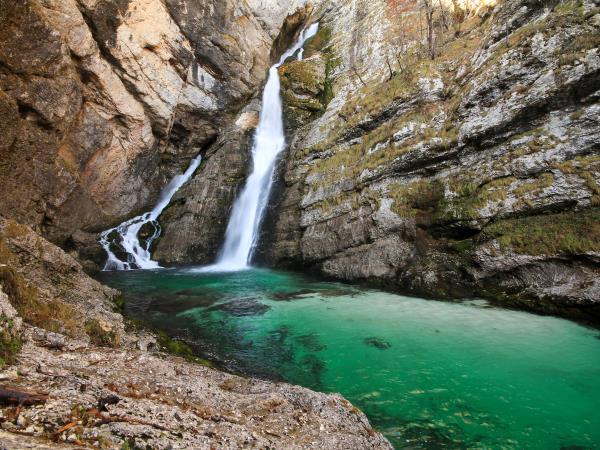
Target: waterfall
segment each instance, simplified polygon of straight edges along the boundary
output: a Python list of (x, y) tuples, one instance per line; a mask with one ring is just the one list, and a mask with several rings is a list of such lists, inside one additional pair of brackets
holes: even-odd
[(241, 193), (234, 204), (229, 222), (226, 230), (225, 239), (219, 258), (215, 265), (202, 269), (212, 271), (232, 271), (246, 269), (250, 262), (257, 243), (261, 222), (267, 205), (273, 182), (274, 170), (277, 158), (285, 147), (285, 142), (280, 84), (278, 69), (288, 58), (300, 50), (298, 59), (302, 59), (304, 41), (314, 36), (318, 30), (318, 24), (314, 24), (301, 33), (295, 44), (281, 56), (279, 62), (270, 68), (268, 79), (263, 92), (261, 113), (252, 148), (252, 171)]
[[(201, 163), (201, 155), (193, 159), (185, 172), (174, 177), (162, 191), (158, 202), (151, 211), (128, 220), (115, 227), (102, 232), (100, 239), (100, 243), (107, 254), (107, 260), (103, 270), (155, 269), (160, 267), (158, 263), (152, 260), (150, 251), (153, 241), (160, 236), (161, 230), (157, 220), (160, 215), (170, 202), (173, 196), (187, 180), (188, 181)], [(141, 244), (138, 237), (141, 229), (146, 223), (152, 227), (152, 233), (146, 240), (145, 245)], [(111, 249), (111, 245), (118, 245), (126, 254), (127, 261), (122, 261)], [(110, 237), (114, 233), (118, 234), (119, 243)]]

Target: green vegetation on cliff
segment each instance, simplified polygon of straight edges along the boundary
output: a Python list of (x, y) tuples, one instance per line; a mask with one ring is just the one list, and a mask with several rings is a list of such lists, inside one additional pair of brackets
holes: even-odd
[(16, 355), (20, 352), (22, 345), (21, 339), (12, 332), (14, 325), (12, 320), (0, 314), (0, 370), (6, 365), (14, 364), (16, 360)]
[(518, 253), (532, 255), (552, 255), (581, 254), (589, 252), (600, 252), (600, 208), (591, 208), (578, 211), (573, 211), (503, 220), (499, 220), (485, 228), (485, 233), (498, 239), (501, 246), (506, 249), (510, 249)]

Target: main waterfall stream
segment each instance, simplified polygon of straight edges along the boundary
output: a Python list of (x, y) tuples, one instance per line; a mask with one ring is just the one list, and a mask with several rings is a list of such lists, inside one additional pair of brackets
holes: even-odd
[[(216, 264), (199, 270), (206, 271), (230, 271), (247, 269), (257, 242), (261, 223), (269, 198), (273, 182), (275, 163), (285, 146), (282, 105), (278, 69), (288, 58), (298, 52), (298, 59), (302, 59), (304, 43), (318, 32), (318, 24), (316, 23), (301, 32), (295, 44), (281, 56), (279, 62), (270, 68), (262, 99), (262, 107), (251, 153), (253, 166), (244, 188), (233, 206), (232, 213), (226, 230), (225, 241)], [(176, 192), (193, 174), (201, 162), (201, 157), (197, 156), (191, 163), (185, 173), (177, 176), (165, 187), (156, 206), (149, 212), (126, 221), (114, 228), (108, 229), (101, 234), (100, 243), (108, 256), (103, 270), (155, 269), (161, 266), (151, 258), (151, 245), (160, 235), (161, 230), (157, 220)], [(145, 225), (152, 227), (152, 233), (142, 245), (139, 239), (139, 234)], [(119, 257), (115, 252), (115, 247), (124, 254), (124, 258)]]
[(306, 40), (314, 36), (318, 29), (318, 24), (313, 24), (307, 30), (303, 31), (295, 44), (281, 56), (279, 62), (270, 68), (267, 82), (264, 89), (259, 123), (255, 136), (252, 151), (253, 168), (239, 197), (234, 204), (229, 222), (226, 230), (225, 241), (218, 260), (216, 264), (204, 269), (215, 271), (232, 271), (246, 269), (249, 264), (258, 239), (260, 226), (270, 194), (273, 182), (274, 170), (277, 158), (285, 147), (285, 140), (278, 68), (290, 57), (299, 51), (298, 58), (302, 58), (302, 48)]

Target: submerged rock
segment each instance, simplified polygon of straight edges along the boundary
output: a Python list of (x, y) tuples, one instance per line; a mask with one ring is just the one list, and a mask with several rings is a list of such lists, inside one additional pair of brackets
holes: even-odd
[(369, 337), (364, 339), (364, 343), (368, 346), (376, 348), (380, 350), (386, 350), (390, 348), (391, 348), (391, 344), (387, 341), (383, 339), (376, 337)]
[(312, 352), (318, 352), (326, 349), (327, 345), (323, 344), (319, 339), (319, 335), (315, 333), (310, 333), (312, 334), (308, 334), (295, 337), (296, 340), (304, 347), (308, 350)]
[(270, 307), (253, 298), (246, 298), (242, 299), (238, 299), (218, 304), (209, 308), (210, 311), (221, 311), (229, 315), (238, 317), (262, 315), (269, 311)]
[[(154, 296), (149, 300), (148, 309), (166, 314), (176, 314), (197, 308), (205, 308), (210, 307), (216, 303), (219, 299), (219, 297), (215, 295), (205, 294), (201, 295), (192, 291), (190, 294), (184, 294), (176, 293), (176, 297), (166, 294), (161, 297)], [(145, 305), (148, 301), (147, 297), (135, 302), (139, 305), (142, 301)]]
[(307, 289), (300, 289), (302, 290), (287, 292), (277, 292), (269, 293), (269, 299), (277, 301), (289, 301), (293, 300), (300, 299), (308, 295), (314, 294), (318, 291)]

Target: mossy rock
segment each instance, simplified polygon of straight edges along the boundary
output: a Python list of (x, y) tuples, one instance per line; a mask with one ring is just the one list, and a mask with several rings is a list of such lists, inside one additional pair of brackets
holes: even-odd
[(320, 27), (316, 35), (309, 39), (304, 45), (304, 57), (309, 58), (320, 53), (326, 52), (331, 43), (332, 31), (331, 26), (325, 25)]
[(14, 324), (12, 320), (2, 315), (0, 318), (0, 370), (6, 365), (10, 365), (16, 362), (18, 353), (20, 352), (22, 346), (22, 342), (18, 332), (14, 328)]
[(279, 70), (285, 122), (288, 128), (295, 129), (315, 119), (325, 111), (326, 105), (323, 101), (325, 91), (326, 71), (325, 61), (317, 54), (311, 58), (298, 61), (292, 61), (281, 66)]
[(497, 239), (502, 248), (511, 250), (517, 253), (532, 255), (576, 255), (591, 252), (600, 252), (600, 208), (595, 207), (579, 211), (571, 211), (496, 221), (484, 229), (486, 234)]
[(95, 319), (90, 319), (85, 324), (85, 330), (89, 337), (91, 342), (95, 345), (107, 347), (117, 347), (120, 342), (120, 335), (99, 320)]
[(283, 65), (279, 68), (279, 72), (282, 87), (285, 91), (291, 89), (296, 92), (311, 95), (318, 95), (322, 90), (325, 77), (325, 62), (319, 54), (307, 59), (292, 61)]
[(45, 300), (41, 298), (37, 288), (26, 281), (21, 274), (9, 266), (2, 266), (0, 270), (0, 282), (3, 286), (3, 290), (8, 296), (10, 302), (24, 321), (34, 326), (73, 337), (80, 337), (86, 332), (82, 328), (81, 315), (74, 307), (57, 299)]

